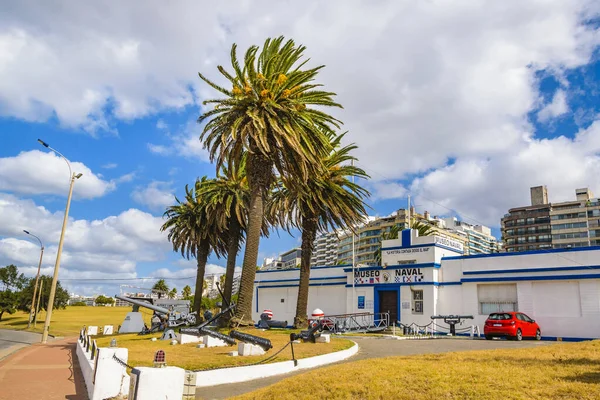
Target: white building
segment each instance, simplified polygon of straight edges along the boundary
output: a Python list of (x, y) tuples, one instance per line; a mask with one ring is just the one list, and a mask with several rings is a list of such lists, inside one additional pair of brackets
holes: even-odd
[(329, 232), (323, 233), (318, 235), (314, 242), (313, 252), (311, 258), (311, 266), (328, 266), (335, 265), (337, 261), (338, 251), (338, 235), (342, 233), (341, 229), (340, 231)]
[[(433, 315), (472, 315), (475, 320), (466, 322), (464, 326), (475, 324), (483, 331), (483, 325), (489, 313), (500, 310), (519, 310), (539, 322), (544, 339), (561, 338), (565, 339), (600, 338), (600, 247), (591, 247), (463, 256), (463, 245), (457, 241), (437, 236), (418, 237), (417, 231), (404, 230), (399, 239), (384, 241), (382, 252), (382, 266), (365, 267), (353, 271), (349, 266), (319, 267), (311, 269), (308, 311), (318, 307), (328, 315), (361, 312), (389, 312), (392, 319), (407, 324), (428, 325)], [(292, 321), (295, 314), (299, 275), (299, 270), (280, 270), (276, 271), (257, 271), (253, 309), (253, 318), (257, 321), (263, 309), (272, 309), (275, 319)]]

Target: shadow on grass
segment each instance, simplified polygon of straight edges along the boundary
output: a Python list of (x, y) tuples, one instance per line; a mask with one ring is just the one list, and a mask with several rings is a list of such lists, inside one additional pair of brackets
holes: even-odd
[(575, 375), (563, 378), (563, 379), (568, 381), (585, 383), (596, 384), (600, 384), (600, 372), (588, 372), (584, 373), (578, 374)]

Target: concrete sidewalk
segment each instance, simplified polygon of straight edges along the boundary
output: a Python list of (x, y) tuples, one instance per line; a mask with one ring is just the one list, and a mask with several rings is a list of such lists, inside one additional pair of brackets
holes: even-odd
[(75, 352), (77, 337), (68, 339), (56, 340), (45, 345), (35, 344), (20, 350), (0, 361), (0, 400), (19, 399), (25, 400), (30, 399), (79, 399), (83, 400), (87, 399), (87, 394)]

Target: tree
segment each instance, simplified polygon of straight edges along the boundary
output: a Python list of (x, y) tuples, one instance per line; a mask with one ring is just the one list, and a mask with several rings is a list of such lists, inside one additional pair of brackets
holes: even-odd
[[(221, 286), (227, 305), (231, 302), (233, 282), (237, 256), (240, 246), (244, 239), (250, 196), (246, 174), (246, 156), (245, 153), (238, 164), (233, 163), (222, 167), (216, 178), (207, 182), (202, 188), (201, 195), (206, 203), (207, 212), (214, 221), (219, 225), (221, 230), (226, 230), (228, 234), (226, 274), (222, 276)], [(227, 312), (220, 321), (221, 325), (226, 325), (231, 315)], [(263, 236), (268, 236), (268, 224), (263, 220)]]
[(191, 292), (192, 294), (191, 287), (188, 285), (186, 285), (183, 289), (181, 293), (184, 300), (189, 300), (189, 297), (191, 297)]
[(175, 299), (177, 296), (177, 289), (175, 288), (173, 288), (168, 294), (169, 299)]
[(313, 175), (304, 183), (295, 180), (282, 177), (269, 205), (269, 213), (281, 217), (281, 225), (299, 227), (302, 233), (300, 277), (294, 326), (298, 328), (305, 327), (307, 323), (307, 310), (309, 290), (310, 266), (314, 242), (317, 233), (340, 227), (353, 230), (354, 225), (363, 220), (366, 215), (365, 204), (363, 199), (369, 196), (369, 192), (358, 184), (351, 181), (351, 177), (366, 179), (368, 175), (361, 169), (349, 163), (356, 159), (349, 153), (357, 147), (353, 144), (341, 148), (341, 141), (344, 135), (340, 135), (332, 143), (333, 150), (328, 156), (323, 158), (322, 162), (325, 168), (318, 174)]
[(101, 295), (95, 298), (95, 304), (100, 305), (113, 305), (115, 301), (114, 300), (113, 298)]
[[(16, 266), (11, 264), (0, 269), (0, 281), (3, 290), (0, 293), (0, 321), (4, 313), (12, 314), (18, 309), (20, 297), (20, 292), (26, 283), (27, 281), (23, 273), (19, 274)], [(31, 301), (31, 296), (28, 300)]]
[(197, 180), (192, 190), (186, 184), (185, 191), (185, 201), (181, 202), (175, 197), (177, 204), (168, 207), (164, 215), (168, 220), (161, 226), (161, 231), (169, 230), (168, 239), (172, 244), (174, 251), (178, 251), (186, 258), (194, 257), (197, 261), (197, 271), (193, 310), (200, 312), (206, 263), (211, 250), (219, 257), (225, 252), (225, 245), (227, 238), (227, 233), (221, 231), (216, 223), (208, 218), (202, 197), (198, 196), (202, 187), (209, 180), (206, 176)]
[(167, 294), (169, 291), (169, 289), (164, 279), (160, 279), (153, 285), (152, 290), (157, 292), (158, 294), (158, 299), (162, 298), (162, 296)]
[[(26, 312), (30, 312), (31, 305), (31, 301), (34, 291), (35, 279), (28, 279), (26, 284), (20, 294), (19, 299), (19, 304), (18, 309)], [(39, 279), (38, 285), (41, 285), (42, 289), (40, 300), (40, 309), (47, 310), (48, 304), (52, 281), (52, 276), (41, 275)], [(69, 295), (67, 291), (61, 285), (60, 281), (57, 282), (53, 308), (56, 309), (63, 309), (68, 305)]]
[(250, 195), (245, 249), (239, 298), (233, 323), (253, 325), (251, 307), (259, 244), (264, 217), (264, 202), (277, 170), (280, 176), (293, 177), (301, 183), (321, 167), (320, 160), (330, 152), (330, 139), (335, 136), (334, 129), (339, 129), (341, 122), (323, 111), (325, 107), (342, 107), (333, 101), (335, 94), (317, 89), (321, 86), (313, 81), (324, 66), (303, 69), (308, 60), (303, 60), (304, 46), (297, 46), (291, 39), (284, 43), (284, 38), (267, 39), (259, 53), (259, 47), (253, 45), (247, 50), (241, 67), (237, 58), (237, 46), (233, 43), (230, 55), (233, 72), (226, 71), (221, 65), (217, 69), (231, 83), (231, 89), (219, 86), (200, 73), (200, 78), (225, 98), (206, 100), (204, 104), (215, 104), (214, 108), (201, 115), (197, 122), (207, 122), (200, 137), (219, 171), (223, 164), (233, 165), (240, 164), (247, 151), (246, 170)]

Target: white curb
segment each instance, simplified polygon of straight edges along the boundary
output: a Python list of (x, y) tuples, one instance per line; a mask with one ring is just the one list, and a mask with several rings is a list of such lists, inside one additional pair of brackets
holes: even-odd
[(293, 360), (288, 361), (261, 365), (236, 367), (205, 371), (200, 371), (196, 372), (196, 387), (205, 387), (233, 383), (243, 382), (287, 373), (299, 370), (312, 368), (340, 361), (349, 358), (358, 352), (359, 347), (357, 343), (353, 341), (354, 345), (351, 348), (336, 352), (297, 360), (297, 366), (294, 366)]

